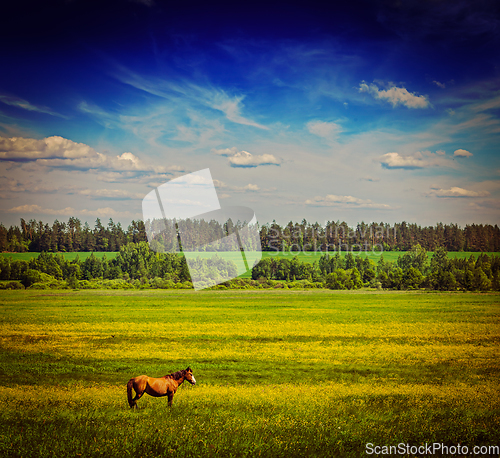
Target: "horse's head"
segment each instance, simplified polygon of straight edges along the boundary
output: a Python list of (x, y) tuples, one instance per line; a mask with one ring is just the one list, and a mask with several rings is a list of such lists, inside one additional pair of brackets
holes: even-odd
[(191, 385), (195, 385), (196, 383), (195, 376), (194, 378), (192, 370), (189, 366), (186, 370), (185, 368), (185, 380), (187, 380)]

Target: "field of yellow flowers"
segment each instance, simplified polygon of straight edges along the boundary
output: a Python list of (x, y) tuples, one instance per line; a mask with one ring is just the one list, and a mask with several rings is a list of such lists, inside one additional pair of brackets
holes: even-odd
[[(406, 447), (409, 456), (421, 455), (417, 448), (439, 443), (441, 447), (467, 447), (470, 456), (474, 446), (490, 457), (500, 443), (500, 295), (489, 294), (445, 293), (294, 291), (164, 291), (0, 291), (0, 457), (102, 456), (107, 457), (208, 456), (357, 457)], [(126, 399), (126, 382), (141, 373), (157, 377), (191, 366), (197, 381), (197, 386), (181, 385), (169, 410), (166, 398), (142, 397), (137, 410), (129, 409)]]

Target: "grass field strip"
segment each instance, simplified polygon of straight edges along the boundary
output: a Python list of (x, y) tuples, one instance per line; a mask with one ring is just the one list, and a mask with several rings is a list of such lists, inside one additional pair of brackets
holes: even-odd
[[(336, 293), (329, 291), (297, 291), (125, 292), (51, 292), (0, 292), (0, 403), (0, 456), (259, 456), (363, 456), (367, 443), (382, 444), (441, 442), (450, 444), (495, 445), (500, 434), (500, 296), (492, 294)], [(143, 396), (136, 412), (127, 408), (125, 386), (128, 378), (143, 373), (158, 376), (189, 366), (193, 367), (197, 386), (181, 385), (171, 410), (165, 400)]]

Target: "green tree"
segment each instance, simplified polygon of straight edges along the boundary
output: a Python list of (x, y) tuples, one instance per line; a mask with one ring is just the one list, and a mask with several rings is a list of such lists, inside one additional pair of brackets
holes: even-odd
[(99, 278), (103, 278), (104, 268), (102, 260), (98, 258), (92, 252), (88, 258), (81, 264), (81, 269), (83, 278), (87, 280), (95, 279)]
[(54, 255), (50, 253), (42, 252), (36, 259), (34, 258), (29, 261), (29, 268), (45, 273), (57, 279), (63, 279), (63, 272)]
[(432, 272), (437, 271), (443, 271), (448, 270), (450, 266), (450, 262), (446, 248), (442, 247), (438, 247), (434, 252), (430, 262), (430, 268)]
[(405, 270), (403, 274), (403, 282), (404, 288), (409, 289), (418, 289), (423, 282), (424, 281), (424, 277), (420, 271), (411, 266)]
[(404, 271), (411, 267), (412, 267), (418, 270), (422, 273), (426, 271), (427, 257), (426, 249), (422, 248), (420, 244), (416, 244), (408, 251), (402, 256), (398, 256), (397, 265)]

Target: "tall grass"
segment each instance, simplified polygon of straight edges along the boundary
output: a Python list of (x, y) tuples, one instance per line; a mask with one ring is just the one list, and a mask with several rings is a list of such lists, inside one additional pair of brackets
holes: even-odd
[[(500, 434), (499, 295), (306, 291), (176, 291), (8, 292), (0, 292), (0, 314), (0, 405), (0, 456), (287, 456), (364, 456), (367, 443), (382, 445), (441, 443), (452, 445), (497, 445)], [(172, 409), (167, 408), (167, 400), (143, 396), (134, 412), (126, 404), (125, 385), (129, 378), (143, 373), (158, 377), (190, 365), (198, 382), (196, 386), (183, 385), (175, 396)]]

